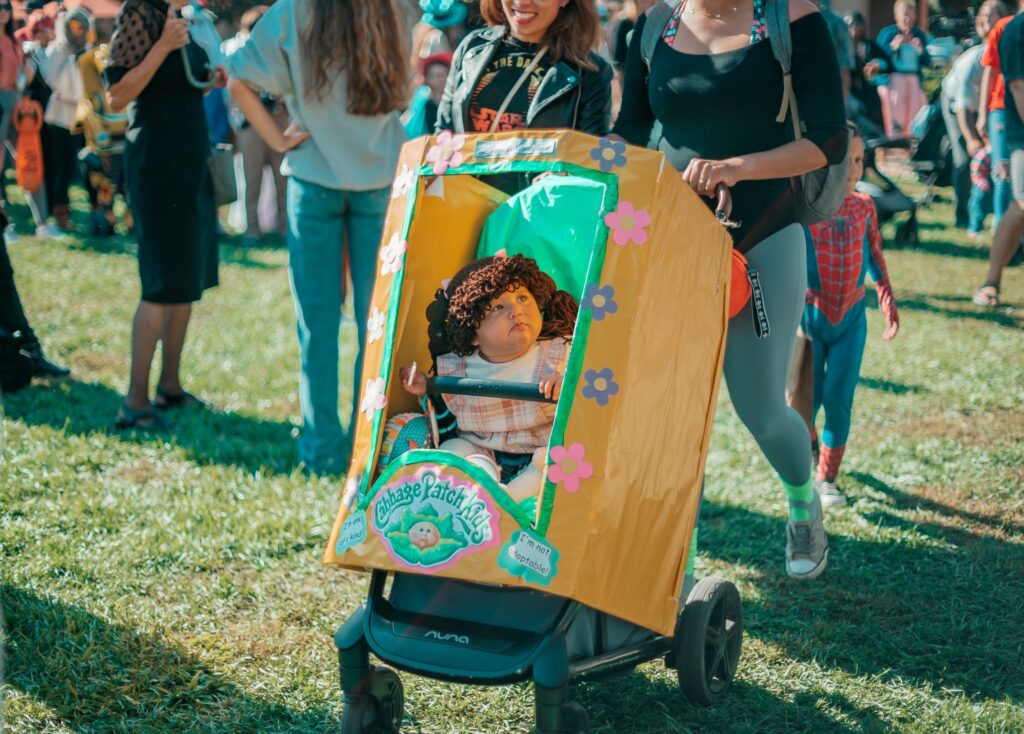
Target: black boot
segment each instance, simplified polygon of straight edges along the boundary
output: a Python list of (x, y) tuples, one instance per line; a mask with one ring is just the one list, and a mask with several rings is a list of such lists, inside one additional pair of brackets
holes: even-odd
[(28, 358), (31, 364), (32, 374), (33, 377), (47, 378), (63, 378), (70, 375), (70, 370), (55, 364), (47, 359), (38, 341), (33, 341), (23, 345), (19, 351), (23, 355)]

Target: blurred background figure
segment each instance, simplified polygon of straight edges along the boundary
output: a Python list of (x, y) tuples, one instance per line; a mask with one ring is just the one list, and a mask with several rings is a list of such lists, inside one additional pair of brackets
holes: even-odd
[(78, 57), (91, 47), (94, 37), (93, 18), (83, 6), (60, 14), (57, 19), (56, 40), (47, 47), (43, 75), (52, 92), (47, 103), (45, 121), (50, 126), (50, 156), (44, 163), (47, 194), (50, 210), (60, 230), (67, 232), (71, 230), (69, 203), (69, 187), (76, 171), (78, 152), (82, 144), (82, 136), (72, 134), (71, 129), (75, 121), (77, 108), (83, 97), (84, 89), (77, 61)]
[[(46, 49), (55, 39), (55, 21), (40, 8), (30, 13), (25, 26), (16, 33), (22, 39), (23, 49), (28, 63), (32, 68), (31, 79), (23, 92), (45, 111), (52, 92), (44, 77), (42, 69), (46, 62)], [(50, 214), (46, 184), (33, 191), (29, 191), (26, 198), (33, 217), (37, 237), (58, 237), (64, 234), (63, 230), (48, 221)], [(44, 176), (48, 167), (47, 161), (53, 157), (50, 125), (44, 122), (40, 134), (40, 143), (42, 151)]]
[(449, 51), (442, 51), (428, 57), (421, 62), (420, 71), (425, 83), (414, 92), (409, 108), (403, 116), (403, 123), (410, 138), (434, 133), (438, 109), (452, 61), (453, 54)]
[[(968, 200), (971, 193), (970, 162), (986, 147), (977, 129), (977, 120), (980, 107), (981, 80), (983, 71), (981, 56), (985, 48), (984, 41), (995, 22), (1009, 14), (1009, 10), (996, 0), (989, 0), (981, 6), (976, 16), (975, 27), (978, 42), (962, 53), (955, 61), (942, 82), (941, 91), (941, 108), (949, 140), (951, 144), (953, 165), (952, 184), (955, 207), (955, 227), (966, 228), (969, 222)], [(980, 159), (975, 173), (980, 173), (981, 165)]]
[(913, 0), (896, 0), (893, 7), (895, 23), (882, 29), (875, 40), (887, 56), (890, 70), (886, 78), (878, 80), (886, 136), (893, 137), (909, 135), (911, 122), (916, 114), (927, 102), (921, 83), (922, 71), (932, 63), (926, 47), (928, 39), (926, 34), (916, 24), (917, 12)]
[(867, 138), (880, 136), (884, 129), (884, 125), (881, 100), (876, 85), (879, 75), (889, 72), (888, 56), (879, 45), (868, 36), (865, 18), (860, 12), (855, 11), (846, 15), (845, 19), (852, 42), (853, 64), (850, 74), (850, 86), (847, 104), (849, 118), (855, 122)]
[[(286, 211), (286, 182), (281, 168), (285, 153), (274, 151), (252, 127), (235, 102), (231, 100), (230, 118), (233, 131), (236, 149), (241, 158), (241, 184), (240, 189), (244, 189), (245, 225), (242, 247), (256, 246), (261, 237), (261, 195), (265, 185), (273, 187), (273, 196), (265, 199), (273, 202), (269, 212), (262, 211), (264, 223), (275, 228), (279, 238), (284, 239), (287, 230)], [(251, 8), (242, 15), (238, 34), (229, 40), (232, 53), (243, 46), (257, 23), (269, 9), (267, 5), (258, 5)], [(288, 111), (281, 97), (265, 93), (259, 93), (260, 101), (282, 131), (288, 126)]]
[[(11, 133), (11, 121), (14, 108), (20, 96), (18, 90), (19, 79), (26, 82), (34, 73), (34, 68), (26, 64), (25, 55), (20, 42), (16, 39), (11, 0), (0, 0), (0, 109), (0, 143), (7, 143)], [(8, 241), (12, 241), (18, 237), (11, 224), (6, 223), (5, 235)], [(0, 182), (6, 181), (6, 154), (0, 166)], [(0, 198), (6, 206), (6, 186), (0, 185)]]
[(425, 83), (423, 76), (423, 60), (442, 52), (453, 52), (468, 31), (467, 22), (469, 15), (469, 5), (458, 0), (418, 0), (423, 14), (413, 28), (410, 65), (415, 74), (414, 90)]

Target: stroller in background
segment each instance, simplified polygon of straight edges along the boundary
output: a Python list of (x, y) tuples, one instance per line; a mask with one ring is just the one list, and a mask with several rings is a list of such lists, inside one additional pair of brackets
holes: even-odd
[[(857, 190), (872, 197), (877, 208), (881, 224), (905, 214), (907, 218), (896, 226), (893, 245), (899, 247), (917, 246), (918, 242), (917, 210), (933, 201), (935, 186), (948, 186), (951, 182), (952, 158), (951, 148), (938, 99), (934, 98), (916, 116), (911, 126), (912, 136), (891, 139), (879, 134), (875, 125), (856, 120), (864, 132), (865, 146), (864, 177), (857, 185)], [(876, 152), (880, 150), (909, 150), (908, 165), (925, 185), (925, 191), (916, 198), (909, 196), (888, 176), (878, 168)]]
[[(91, 206), (89, 234), (93, 236), (109, 236), (113, 234), (116, 221), (114, 202), (117, 194), (124, 191), (123, 157), (128, 120), (127, 115), (108, 112), (101, 76), (107, 62), (109, 47), (102, 45), (82, 53), (78, 61), (84, 92), (83, 98), (79, 103), (71, 130), (71, 134), (84, 133), (85, 145), (78, 155)], [(130, 230), (132, 226), (130, 210), (126, 208), (125, 225)]]

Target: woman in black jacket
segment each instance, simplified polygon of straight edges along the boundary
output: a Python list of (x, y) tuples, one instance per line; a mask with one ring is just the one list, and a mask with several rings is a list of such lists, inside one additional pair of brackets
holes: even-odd
[(520, 129), (567, 128), (602, 136), (609, 132), (612, 70), (608, 63), (592, 51), (600, 41), (600, 22), (593, 0), (481, 0), (481, 13), (491, 27), (471, 33), (457, 48), (437, 115), (437, 131), (448, 130), (458, 133), (504, 131)]

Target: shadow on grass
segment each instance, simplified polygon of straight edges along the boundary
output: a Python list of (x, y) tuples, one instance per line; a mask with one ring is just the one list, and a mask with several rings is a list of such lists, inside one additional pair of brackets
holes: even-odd
[[(934, 513), (970, 524), (984, 526), (991, 529), (1024, 536), (1024, 525), (1000, 516), (989, 516), (967, 511), (930, 499), (908, 494), (897, 489), (871, 474), (853, 471), (849, 473), (850, 478), (870, 488), (888, 495), (899, 509), (916, 509)], [(976, 537), (968, 531), (955, 528), (942, 527), (945, 537), (954, 537), (967, 542)], [(913, 526), (926, 532), (932, 527), (913, 523)]]
[(235, 732), (298, 732), (329, 731), (335, 723), (335, 714), (323, 707), (300, 712), (268, 700), (254, 698), (213, 671), (208, 665), (159, 638), (108, 623), (83, 608), (44, 598), (20, 588), (0, 585), (0, 597), (7, 624), (8, 684), (44, 705), (70, 729), (80, 732), (179, 732), (190, 731), (228, 734)]
[(901, 383), (883, 379), (879, 379), (861, 376), (858, 383), (861, 386), (866, 388), (899, 395), (910, 393), (914, 394), (926, 392), (930, 391), (922, 385)]
[[(1012, 328), (1018, 328), (1024, 325), (1021, 318), (1001, 310), (982, 309), (974, 305), (969, 296), (951, 296), (937, 297), (930, 294), (913, 294), (901, 295), (898, 306), (901, 310), (931, 313), (949, 318), (974, 320)], [(964, 308), (955, 308), (949, 305), (939, 304), (962, 304)]]
[[(662, 734), (704, 731), (761, 734), (765, 732), (828, 732), (832, 734), (871, 734), (891, 731), (870, 709), (856, 705), (844, 696), (834, 693), (799, 693), (789, 702), (758, 686), (740, 680), (723, 701), (712, 707), (703, 707), (687, 702), (677, 685), (662, 679), (653, 680), (637, 671), (626, 676), (609, 681), (574, 686), (571, 696), (587, 708), (593, 731), (620, 734)], [(840, 711), (844, 719), (857, 721), (857, 725), (848, 725), (822, 710), (823, 706)]]
[(112, 423), (123, 396), (105, 385), (68, 380), (51, 389), (44, 386), (33, 386), (6, 397), (4, 407), (8, 418), (22, 421), (29, 425), (47, 425), (74, 435), (88, 435), (99, 431), (126, 441), (158, 445), (170, 440), (185, 450), (199, 464), (233, 465), (251, 472), (262, 471), (290, 474), (297, 462), (291, 434), (292, 426), (289, 422), (267, 420), (214, 410), (187, 409), (168, 414), (175, 426), (171, 436), (142, 432), (117, 430)]
[[(971, 698), (1003, 701), (1024, 699), (1024, 681), (1019, 674), (1019, 650), (1024, 648), (1024, 627), (1000, 623), (995, 633), (993, 621), (1018, 619), (1024, 604), (1024, 546), (935, 524), (913, 523), (887, 510), (873, 511), (864, 519), (887, 535), (890, 529), (910, 530), (898, 541), (865, 541), (831, 533), (828, 571), (813, 583), (788, 580), (783, 573), (784, 521), (745, 509), (705, 502), (702, 514), (701, 542), (710, 557), (755, 568), (761, 575), (759, 600), (743, 602), (747, 634), (781, 646), (789, 656), (837, 668), (858, 676), (876, 676), (895, 683), (906, 682), (932, 690), (936, 695), (959, 690)], [(884, 490), (900, 507), (920, 503), (916, 498), (889, 487)], [(934, 502), (936, 512), (948, 509)]]

